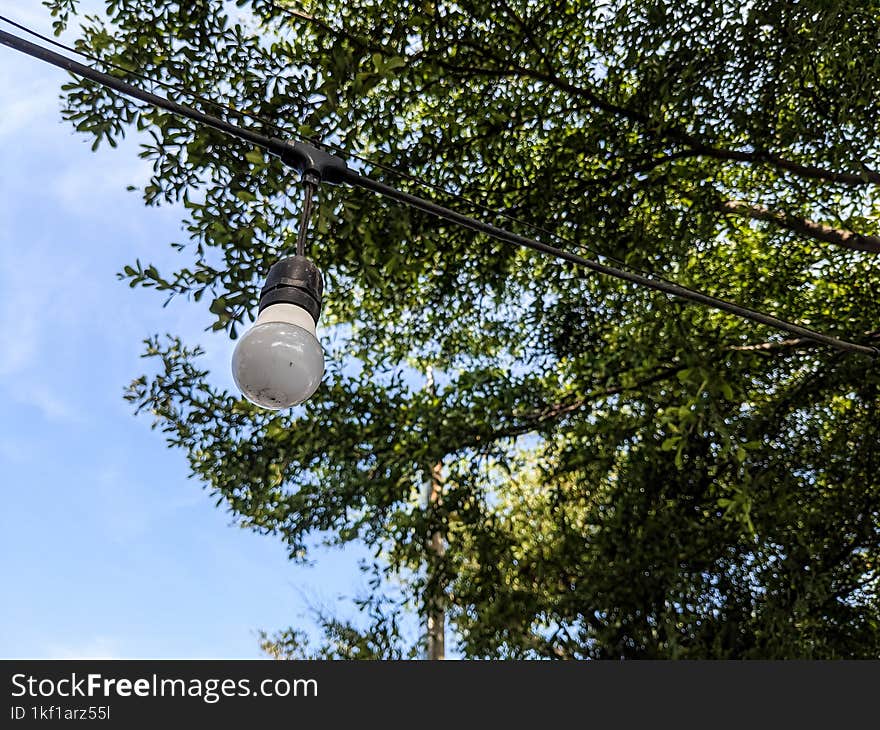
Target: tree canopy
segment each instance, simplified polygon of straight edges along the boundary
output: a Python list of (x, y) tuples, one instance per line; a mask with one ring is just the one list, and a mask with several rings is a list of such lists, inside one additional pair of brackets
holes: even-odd
[[(328, 367), (319, 392), (301, 408), (272, 414), (210, 384), (196, 348), (173, 337), (150, 337), (146, 350), (158, 367), (134, 382), (127, 394), (188, 457), (192, 471), (243, 524), (283, 540), (293, 559), (306, 559), (310, 537), (363, 542), (375, 550), (374, 593), (361, 601), (368, 628), (326, 617), (327, 645), (309, 649), (295, 630), (266, 641), (275, 654), (398, 658), (418, 651), (398, 622), (401, 607), (423, 612), (442, 607), (458, 652), (467, 657), (835, 658), (880, 656), (880, 467), (877, 360), (840, 352), (511, 247), (357, 190), (323, 185), (309, 254), (324, 271), (327, 291), (321, 329)], [(78, 49), (128, 70), (112, 72), (143, 85), (137, 73), (187, 91), (161, 90), (173, 98), (279, 136), (322, 140), (364, 158), (350, 163), (375, 177), (521, 232), (864, 343), (880, 343), (880, 227), (878, 221), (880, 86), (880, 4), (874, 0), (715, 2), (544, 0), (324, 0), (320, 2), (107, 0), (102, 14), (77, 17), (77, 0), (47, 0), (60, 29), (80, 22)], [(154, 176), (141, 192), (147, 205), (181, 200), (188, 213), (176, 271), (133, 262), (122, 273), (131, 283), (203, 302), (208, 323), (233, 337), (254, 316), (262, 277), (295, 238), (298, 176), (259, 149), (85, 81), (65, 84), (65, 117), (98, 145), (141, 129)], [(432, 476), (438, 499), (423, 498)], [(446, 551), (431, 550), (433, 535), (440, 535)]]

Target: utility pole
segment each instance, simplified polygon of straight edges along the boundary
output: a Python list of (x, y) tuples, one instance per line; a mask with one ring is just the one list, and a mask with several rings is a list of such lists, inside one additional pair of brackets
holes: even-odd
[[(426, 604), (426, 658), (430, 660), (442, 660), (445, 656), (445, 607), (441, 592), (437, 591), (436, 595), (429, 598)], [(442, 460), (435, 463), (427, 465), (425, 485), (425, 508), (429, 513), (440, 504), (442, 489)], [(445, 541), (441, 530), (435, 530), (426, 538), (427, 562), (427, 583), (431, 584), (436, 565), (445, 555)], [(427, 379), (426, 388), (430, 395), (435, 395), (433, 369), (429, 364), (426, 374)]]

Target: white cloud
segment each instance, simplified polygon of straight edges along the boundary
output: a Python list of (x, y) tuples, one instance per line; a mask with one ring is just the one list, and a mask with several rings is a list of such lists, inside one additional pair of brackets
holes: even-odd
[[(51, 191), (54, 198), (60, 202), (67, 213), (80, 214), (93, 208), (97, 201), (116, 197), (129, 185), (143, 186), (149, 179), (152, 167), (148, 161), (137, 157), (134, 145), (124, 144), (114, 150), (105, 150), (97, 154), (90, 154), (84, 160), (82, 166), (69, 166), (60, 171), (54, 178)], [(118, 220), (132, 220), (125, 211), (103, 208), (103, 215)], [(64, 128), (56, 124), (55, 134), (60, 133)], [(84, 137), (74, 138), (77, 143), (82, 142)], [(151, 213), (158, 215), (157, 209), (152, 209)]]
[(50, 13), (41, 3), (31, 2), (30, 4), (18, 3), (18, 6), (13, 13), (4, 10), (4, 14), (8, 15), (14, 21), (45, 34), (51, 34), (50, 19)]
[[(0, 289), (3, 293), (0, 303), (0, 329), (3, 333), (3, 346), (0, 350), (0, 377), (23, 372), (34, 364), (38, 350), (48, 358), (52, 357), (51, 342), (45, 342), (53, 337), (50, 326), (62, 326), (82, 319), (75, 304), (84, 300), (80, 287), (84, 277), (85, 262), (79, 262), (67, 255), (34, 246), (32, 242), (9, 241), (9, 246), (0, 248)], [(53, 297), (48, 300), (44, 292), (52, 292)], [(0, 235), (0, 242), (7, 237)]]
[(22, 284), (20, 277), (7, 276), (2, 261), (0, 261), (0, 288), (3, 292), (3, 296), (0, 300), (0, 329), (3, 333), (3, 344), (0, 350), (0, 377), (8, 376), (24, 370), (33, 360), (38, 348), (38, 318), (32, 306), (31, 297)]
[(32, 129), (33, 126), (48, 118), (57, 121), (58, 111), (58, 102), (52, 95), (53, 86), (56, 91), (60, 84), (58, 80), (51, 81), (47, 78), (37, 84), (32, 94), (26, 97), (8, 97), (0, 92), (0, 105), (4, 111), (0, 119), (0, 140), (16, 136), (22, 131)]
[(21, 464), (26, 463), (33, 458), (33, 450), (31, 442), (15, 437), (11, 437), (7, 435), (0, 439), (0, 461), (7, 465), (12, 463)]
[(110, 540), (121, 545), (129, 546), (140, 541), (147, 535), (156, 533), (158, 525), (168, 522), (179, 512), (185, 513), (204, 502), (205, 496), (200, 489), (181, 489), (178, 484), (145, 489), (130, 472), (129, 466), (108, 462), (88, 472), (88, 498), (95, 507), (93, 515), (100, 523), (103, 533)]
[(108, 637), (96, 636), (77, 643), (50, 644), (43, 652), (45, 656), (54, 659), (87, 659), (91, 660), (108, 659), (118, 659), (122, 657), (118, 641)]
[[(64, 389), (76, 375), (69, 370), (76, 364), (71, 358), (78, 338), (77, 332), (94, 307), (91, 293), (81, 291), (83, 283), (88, 281), (85, 264), (69, 258), (69, 254), (57, 254), (37, 246), (0, 247), (0, 327), (4, 339), (0, 348), (0, 395), (5, 401), (36, 409), (47, 422), (81, 425), (86, 420), (82, 410)], [(52, 292), (52, 298), (46, 298), (46, 292)]]
[(28, 383), (22, 389), (11, 389), (12, 394), (17, 402), (36, 408), (48, 422), (80, 425), (86, 422), (85, 416), (78, 408), (43, 384)]

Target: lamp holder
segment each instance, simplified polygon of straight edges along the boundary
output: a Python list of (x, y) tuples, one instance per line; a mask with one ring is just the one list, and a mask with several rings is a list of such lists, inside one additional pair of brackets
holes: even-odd
[(317, 324), (322, 305), (323, 279), (320, 271), (314, 263), (304, 256), (294, 255), (280, 260), (271, 267), (267, 275), (266, 281), (262, 289), (259, 304), (259, 312), (274, 304), (284, 303), (298, 306), (305, 310)]

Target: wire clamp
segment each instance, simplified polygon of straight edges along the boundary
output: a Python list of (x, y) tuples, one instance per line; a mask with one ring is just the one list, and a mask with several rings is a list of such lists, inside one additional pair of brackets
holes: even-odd
[(310, 174), (317, 177), (319, 181), (337, 185), (345, 181), (349, 172), (348, 166), (344, 160), (330, 153), (303, 142), (288, 142), (273, 137), (273, 151), (288, 166), (298, 170), (303, 174), (304, 178)]

